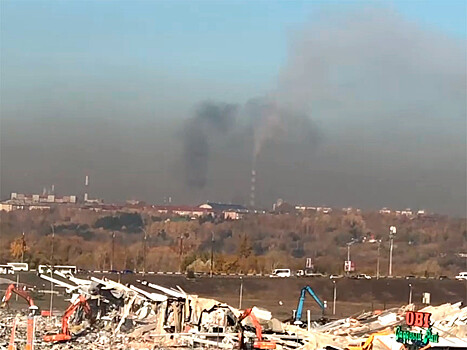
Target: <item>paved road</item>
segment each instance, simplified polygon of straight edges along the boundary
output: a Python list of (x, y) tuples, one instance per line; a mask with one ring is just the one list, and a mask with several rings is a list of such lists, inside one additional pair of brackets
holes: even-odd
[[(97, 277), (106, 276), (114, 280), (121, 279), (121, 283), (136, 283), (136, 279), (144, 279), (165, 286), (179, 286), (189, 293), (216, 299), (238, 307), (239, 303), (240, 285), (243, 284), (243, 295), (242, 308), (255, 305), (271, 310), (277, 318), (287, 318), (295, 308), (301, 288), (309, 284), (322, 300), (326, 300), (328, 304), (327, 315), (331, 313), (334, 287), (333, 281), (328, 278), (295, 278), (275, 278), (251, 276), (216, 276), (212, 278), (205, 276), (189, 279), (182, 275), (161, 275), (153, 274), (144, 276), (137, 274), (118, 275), (114, 274), (100, 274), (92, 273)], [(422, 293), (427, 292), (431, 294), (431, 303), (436, 305), (448, 302), (452, 303), (460, 301), (466, 303), (467, 281), (447, 280), (415, 279), (408, 280), (400, 279), (358, 280), (343, 278), (337, 280), (335, 285), (337, 298), (336, 312), (337, 316), (348, 315), (362, 310), (383, 309), (389, 307), (399, 306), (408, 302), (410, 283), (412, 287), (412, 300), (421, 306)], [(50, 284), (31, 272), (20, 274), (20, 280), (46, 291), (50, 290)], [(320, 314), (316, 304), (311, 299), (306, 301), (305, 308), (310, 308), (315, 315)], [(49, 295), (45, 294), (37, 303), (47, 309), (49, 301)], [(64, 295), (55, 299), (55, 305), (60, 309), (65, 307)], [(7, 284), (1, 284), (2, 277), (14, 280), (17, 277), (1, 275), (0, 280), (0, 289), (5, 289)], [(88, 273), (78, 277), (89, 277)]]

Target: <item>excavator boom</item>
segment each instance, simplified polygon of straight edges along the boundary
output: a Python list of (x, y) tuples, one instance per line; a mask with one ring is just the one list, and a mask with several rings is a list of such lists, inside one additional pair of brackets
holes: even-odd
[(14, 284), (10, 284), (7, 288), (5, 294), (2, 299), (2, 307), (4, 307), (9, 304), (8, 303), (13, 293), (16, 294), (22, 298), (27, 301), (30, 309), (37, 309), (33, 299), (25, 289), (21, 289), (19, 288)]
[[(254, 326), (256, 331), (256, 335), (257, 339), (254, 343), (254, 349), (276, 349), (276, 343), (272, 341), (269, 341), (263, 340), (262, 332), (262, 328), (258, 320), (254, 314), (252, 313), (252, 309), (250, 308), (246, 309), (238, 319), (238, 322), (241, 323), (245, 318), (249, 316)], [(243, 339), (243, 336), (239, 337)]]
[(62, 326), (61, 333), (53, 335), (47, 335), (42, 339), (46, 342), (62, 342), (71, 340), (71, 335), (69, 329), (68, 321), (75, 311), (81, 306), (88, 317), (92, 316), (91, 315), (91, 310), (89, 305), (84, 295), (80, 295), (76, 301), (70, 304), (70, 305), (65, 312), (62, 318)]
[(301, 324), (301, 320), (303, 309), (305, 298), (307, 293), (309, 293), (321, 309), (323, 314), (324, 314), (325, 309), (325, 305), (313, 290), (310, 286), (305, 286), (301, 291), (300, 296), (297, 307), (295, 318), (295, 323)]

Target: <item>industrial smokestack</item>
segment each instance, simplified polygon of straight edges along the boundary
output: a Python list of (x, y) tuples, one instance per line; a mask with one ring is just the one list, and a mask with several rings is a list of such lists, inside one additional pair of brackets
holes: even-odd
[(250, 198), (250, 207), (253, 208), (255, 207), (256, 193), (256, 170), (256, 157), (254, 157), (254, 160), (252, 165), (251, 176)]

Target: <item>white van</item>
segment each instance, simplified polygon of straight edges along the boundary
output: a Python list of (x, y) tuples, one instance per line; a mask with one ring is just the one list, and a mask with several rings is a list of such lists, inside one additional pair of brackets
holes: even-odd
[(461, 272), (454, 278), (457, 280), (467, 280), (467, 272)]
[(10, 262), (6, 264), (10, 266), (11, 266), (14, 272), (15, 271), (29, 271), (29, 268), (28, 263), (14, 262)]
[(275, 269), (270, 276), (271, 277), (291, 277), (291, 270), (289, 269)]

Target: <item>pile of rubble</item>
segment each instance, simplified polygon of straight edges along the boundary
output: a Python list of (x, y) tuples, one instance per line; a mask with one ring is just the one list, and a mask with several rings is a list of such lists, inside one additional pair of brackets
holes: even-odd
[[(406, 312), (414, 309), (414, 305), (376, 312), (364, 313), (354, 317), (333, 321), (323, 325), (314, 324), (308, 329), (281, 322), (273, 317), (269, 311), (255, 307), (247, 310), (240, 310), (216, 300), (204, 298), (187, 293), (178, 286), (166, 287), (139, 280), (133, 285), (127, 285), (105, 278), (80, 279), (73, 276), (56, 273), (54, 277), (40, 275), (45, 279), (64, 289), (71, 295), (70, 306), (63, 317), (36, 317), (35, 349), (110, 349), (114, 350), (149, 349), (280, 349), (288, 350), (301, 349), (343, 349), (353, 345), (362, 350), (361, 344), (376, 339), (390, 349), (396, 344), (394, 328), (404, 323)], [(421, 311), (432, 313), (433, 328), (444, 338), (467, 346), (467, 308), (461, 308), (461, 304), (448, 304), (435, 307), (427, 307)], [(27, 316), (0, 310), (0, 349), (7, 349), (11, 336), (13, 322), (16, 318), (16, 341), (17, 345), (26, 343)]]

